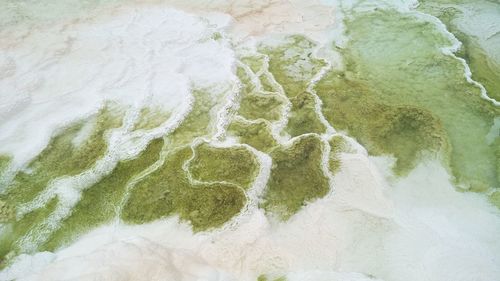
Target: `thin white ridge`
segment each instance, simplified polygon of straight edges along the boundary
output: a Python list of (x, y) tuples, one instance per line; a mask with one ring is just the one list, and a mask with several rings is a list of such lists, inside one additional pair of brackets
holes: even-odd
[[(17, 211), (17, 217), (19, 218), (33, 211), (46, 205), (51, 200), (57, 196), (58, 200), (56, 208), (45, 221), (35, 226), (25, 235), (19, 241), (19, 245), (23, 252), (28, 252), (33, 251), (48, 238), (48, 234), (55, 230), (59, 227), (61, 221), (69, 216), (73, 207), (78, 203), (84, 190), (92, 186), (105, 176), (112, 172), (120, 160), (123, 160), (137, 155), (144, 150), (149, 142), (154, 139), (170, 133), (184, 120), (192, 108), (193, 98), (191, 94), (184, 106), (179, 106), (170, 119), (165, 122), (161, 128), (156, 128), (149, 131), (137, 131), (127, 134), (127, 130), (133, 122), (133, 117), (124, 117), (129, 122), (124, 122), (122, 127), (111, 131), (107, 140), (108, 146), (108, 151), (102, 158), (98, 160), (94, 166), (78, 175), (70, 177), (64, 176), (50, 182), (48, 187), (32, 201), (20, 206)], [(126, 142), (133, 143), (131, 140), (141, 139), (141, 145), (123, 146)], [(127, 114), (128, 115), (134, 115), (134, 109)]]
[(472, 79), (472, 73), (468, 64), (464, 58), (457, 57), (455, 53), (459, 50), (462, 44), (455, 36), (455, 35), (448, 30), (445, 24), (436, 17), (435, 16), (418, 11), (414, 11), (415, 15), (428, 21), (434, 23), (437, 28), (454, 43), (450, 46), (442, 47), (441, 50), (443, 54), (448, 55), (460, 61), (464, 68), (464, 77), (466, 78), (467, 82), (475, 86), (480, 89), (481, 95), (483, 99), (487, 100), (496, 106), (500, 106), (500, 102), (495, 99), (490, 97), (487, 92), (484, 86), (480, 83)]
[(253, 181), (252, 185), (246, 190), (244, 192), (246, 199), (245, 205), (236, 216), (233, 217), (221, 227), (211, 231), (215, 235), (236, 229), (240, 224), (251, 218), (251, 217), (259, 208), (258, 203), (259, 205), (260, 198), (264, 192), (271, 174), (272, 159), (269, 155), (254, 148), (246, 144), (237, 145), (246, 148), (253, 153), (256, 160), (259, 166), (259, 170)]
[(314, 88), (318, 82), (322, 79), (331, 68), (331, 64), (329, 60), (321, 58), (317, 54), (319, 49), (323, 47), (318, 45), (313, 51), (312, 56), (315, 58), (321, 59), (326, 62), (326, 66), (322, 67), (319, 72), (315, 74), (309, 83), (306, 90), (314, 97), (315, 103), (315, 111), (322, 124), (326, 127), (325, 135), (333, 135), (336, 131), (326, 119), (322, 111), (322, 106), (323, 102), (322, 101), (317, 94)]
[(282, 144), (291, 138), (288, 135), (283, 133), (288, 123), (288, 117), (291, 111), (292, 105), (291, 101), (287, 97), (283, 88), (275, 79), (273, 75), (269, 71), (269, 56), (264, 54), (264, 65), (263, 69), (265, 69), (264, 73), (268, 79), (271, 84), (273, 84), (274, 88), (278, 90), (278, 95), (283, 98), (285, 102), (283, 106), (282, 105), (282, 110), (281, 119), (277, 121), (272, 123), (271, 129), (271, 133), (278, 143)]
[(252, 71), (250, 67), (239, 60), (237, 62), (237, 66), (243, 68), (248, 76), (249, 76), (251, 81), (255, 88), (255, 91), (262, 91), (262, 85), (258, 76)]
[(241, 85), (235, 81), (230, 93), (226, 95), (227, 101), (222, 108), (218, 111), (217, 116), (216, 128), (217, 132), (213, 137), (215, 139), (221, 139), (225, 136), (227, 127), (230, 123), (231, 119), (231, 112), (235, 111), (237, 107), (237, 101), (239, 97), (239, 93), (241, 88)]
[(149, 175), (154, 172), (164, 164), (166, 157), (170, 154), (170, 150), (168, 150), (170, 143), (168, 140), (168, 135), (163, 137), (164, 144), (159, 154), (159, 159), (156, 161), (154, 163), (138, 174), (133, 176), (127, 184), (126, 184), (124, 193), (120, 202), (115, 209), (115, 215), (118, 221), (120, 221), (120, 216), (125, 205), (129, 199), (132, 191), (138, 183)]
[(227, 148), (240, 147), (243, 145), (235, 144), (230, 144), (218, 143), (215, 141), (211, 142), (207, 139), (203, 137), (199, 137), (194, 139), (194, 140), (189, 146), (192, 152), (191, 157), (186, 160), (182, 165), (182, 169), (186, 175), (189, 183), (194, 186), (205, 185), (214, 185), (219, 184), (230, 185), (236, 187), (245, 193), (245, 189), (241, 186), (235, 183), (226, 181), (204, 181), (194, 178), (189, 168), (192, 162), (196, 157), (196, 148), (203, 143), (205, 143), (218, 148)]

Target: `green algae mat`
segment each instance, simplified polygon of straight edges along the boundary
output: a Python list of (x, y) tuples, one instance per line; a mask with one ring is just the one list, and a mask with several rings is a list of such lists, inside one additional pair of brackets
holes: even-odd
[[(345, 42), (329, 42), (324, 46), (305, 35), (293, 34), (284, 36), (272, 44), (263, 39), (251, 52), (235, 50), (236, 59), (234, 70), (237, 91), (225, 89), (222, 94), (209, 87), (192, 87), (190, 109), (182, 116), (155, 106), (146, 106), (135, 112), (135, 122), (131, 123), (127, 107), (108, 104), (92, 115), (59, 127), (45, 146), (34, 158), (20, 166), (15, 166), (10, 154), (0, 155), (0, 267), (7, 267), (19, 254), (31, 254), (41, 251), (55, 251), (72, 243), (91, 230), (113, 222), (136, 225), (173, 217), (186, 224), (196, 233), (215, 231), (231, 224), (254, 203), (271, 219), (285, 223), (309, 204), (328, 195), (335, 187), (332, 179), (342, 171), (342, 155), (354, 151), (349, 142), (356, 141), (365, 148), (370, 156), (387, 156), (394, 160), (391, 170), (396, 177), (405, 177), (424, 159), (438, 159), (449, 172), (456, 190), (482, 194), (500, 209), (500, 106), (494, 100), (500, 99), (500, 45), (493, 46), (482, 35), (467, 27), (471, 20), (466, 8), (474, 4), (486, 11), (494, 2), (444, 1), (424, 1), (415, 9), (402, 11), (392, 8), (344, 8)], [(142, 145), (138, 152), (125, 157), (117, 157), (121, 149), (109, 146), (110, 141), (122, 129), (130, 139)], [(333, 67), (326, 54), (337, 53), (342, 61), (342, 67)], [(262, 274), (257, 280), (284, 280), (284, 278), (270, 279)], [(64, 189), (66, 180), (76, 187)], [(270, 167), (266, 178), (263, 174), (263, 167)]]

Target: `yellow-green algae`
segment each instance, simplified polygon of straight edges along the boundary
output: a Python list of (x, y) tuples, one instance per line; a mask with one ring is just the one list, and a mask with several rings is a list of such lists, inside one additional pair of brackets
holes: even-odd
[(278, 96), (270, 94), (261, 94), (253, 93), (245, 95), (241, 98), (238, 114), (245, 118), (249, 120), (255, 120), (259, 118), (265, 119), (271, 121), (276, 121), (280, 119), (281, 115), (281, 107), (283, 102)]
[[(44, 189), (50, 181), (59, 177), (75, 175), (91, 167), (107, 151), (105, 137), (106, 130), (120, 126), (122, 121), (122, 112), (109, 108), (104, 108), (97, 116), (93, 129), (89, 136), (81, 143), (76, 145), (73, 141), (85, 125), (83, 121), (68, 127), (54, 137), (46, 148), (29, 165), (30, 172), (24, 171), (19, 172), (14, 182), (6, 192), (0, 196), (0, 202), (5, 202), (2, 212), (3, 225), (0, 237), (2, 244), (0, 248), (0, 257), (9, 259), (19, 254), (21, 250), (16, 241), (25, 236), (35, 225), (43, 223), (54, 210), (57, 203), (57, 196), (43, 207), (37, 209), (17, 219), (12, 216), (16, 206), (30, 201)], [(107, 222), (116, 215), (123, 197), (125, 188), (130, 180), (158, 160), (164, 143), (160, 138), (152, 141), (144, 151), (136, 158), (119, 162), (113, 171), (98, 182), (84, 191), (81, 199), (73, 209), (70, 216), (61, 222), (58, 229), (47, 237), (45, 244), (41, 245), (38, 250), (53, 250), (74, 240), (80, 235), (94, 227)], [(212, 96), (203, 91), (196, 91), (193, 109), (182, 123), (169, 137), (167, 143), (170, 147), (189, 144), (196, 137), (210, 133), (211, 111), (216, 103)]]
[(390, 106), (379, 101), (376, 97), (376, 93), (361, 81), (350, 78), (349, 74), (334, 72), (329, 72), (318, 84), (316, 88), (318, 95), (323, 99), (323, 112), (326, 118), (339, 130), (346, 130), (368, 149), (370, 153), (375, 155), (386, 154), (393, 154), (397, 159), (394, 171), (399, 174), (407, 173), (415, 166), (422, 152), (426, 150), (432, 150), (436, 151), (446, 144), (443, 131), (440, 122), (428, 111), (409, 106)]
[(287, 277), (283, 276), (276, 278), (271, 278), (264, 274), (262, 274), (258, 276), (257, 281), (286, 281), (286, 278)]
[(241, 61), (246, 65), (253, 71), (251, 72), (257, 73), (263, 68), (264, 64), (264, 57), (262, 56), (246, 56), (241, 58)]
[(497, 206), (500, 207), (500, 191), (496, 190), (498, 191), (493, 192), (490, 196), (489, 198), (492, 203)]
[(308, 133), (323, 133), (326, 129), (324, 125), (321, 123), (315, 110), (315, 102), (314, 98), (310, 93), (306, 92), (302, 92), (290, 98), (292, 106), (287, 127), (285, 130), (293, 137)]
[[(94, 185), (83, 191), (81, 199), (73, 209), (69, 217), (63, 220), (58, 227), (38, 250), (54, 250), (71, 242), (85, 232), (111, 220), (118, 214), (119, 207), (124, 197), (125, 189), (132, 179), (158, 160), (163, 146), (162, 138), (153, 140), (136, 158), (119, 162), (113, 171)], [(106, 112), (99, 115), (93, 131), (85, 141), (76, 148), (72, 142), (83, 126), (83, 123), (74, 125), (55, 136), (48, 147), (30, 164), (30, 168), (41, 174), (26, 174), (39, 181), (37, 193), (43, 190), (49, 181), (63, 175), (73, 175), (91, 167), (106, 150), (104, 130), (121, 125), (121, 118), (112, 118), (111, 112)], [(191, 193), (179, 192), (180, 197), (175, 200), (182, 219), (190, 220), (195, 231), (207, 229), (212, 225), (217, 226), (227, 221), (242, 208), (246, 199), (242, 189), (233, 185), (207, 185), (205, 186), (191, 186)], [(1, 216), (4, 226), (0, 237), (2, 244), (0, 256), (13, 257), (21, 252), (17, 241), (28, 233), (33, 226), (41, 223), (53, 212), (57, 202), (56, 197), (45, 206), (27, 214), (16, 220), (15, 215), (15, 205), (27, 202), (36, 196), (36, 194), (20, 194), (19, 186), (15, 186), (2, 196)], [(172, 149), (184, 145), (186, 150), (193, 138), (210, 134), (211, 112), (216, 102), (210, 95), (202, 91), (197, 91), (193, 108), (181, 125), (168, 137), (167, 148)], [(205, 156), (214, 157), (226, 171), (233, 169), (234, 172), (219, 180), (233, 181), (247, 187), (256, 173), (255, 160), (249, 151), (237, 148), (233, 151), (214, 151), (200, 147), (202, 158), (199, 162), (207, 164)], [(236, 170), (234, 164), (229, 168), (227, 157), (234, 157), (231, 153), (235, 154), (242, 165), (251, 163), (255, 166), (243, 166)], [(82, 160), (77, 167), (73, 166), (72, 157)], [(181, 175), (186, 180), (184, 171), (177, 171), (176, 174)], [(125, 213), (132, 218), (130, 209), (125, 208)], [(151, 124), (151, 120), (143, 123), (148, 128)], [(65, 168), (64, 173), (57, 170)], [(140, 212), (132, 216), (141, 216)], [(70, 159), (63, 159), (65, 154)], [(125, 204), (130, 207), (130, 201)], [(206, 151), (210, 155), (203, 155)], [(54, 167), (52, 163), (60, 165)]]
[(122, 200), (128, 183), (136, 175), (137, 175), (157, 161), (163, 145), (163, 139), (155, 139), (135, 158), (119, 162), (113, 171), (98, 182), (84, 191), (80, 200), (73, 209), (70, 216), (63, 221), (57, 231), (53, 233), (45, 244), (41, 249), (52, 251), (62, 246), (71, 242), (80, 235), (95, 227), (108, 222), (116, 217), (118, 207)]
[(312, 57), (312, 51), (315, 45), (303, 36), (291, 36), (287, 38), (285, 43), (277, 47), (261, 46), (259, 51), (269, 56), (269, 70), (272, 74), (274, 78), (283, 88), (292, 105), (288, 123), (285, 131), (293, 137), (308, 133), (322, 133), (326, 129), (319, 119), (315, 111), (315, 102), (312, 94), (307, 91), (311, 79), (326, 65), (324, 61)]
[[(489, 96), (498, 100), (500, 99), (500, 66), (480, 45), (479, 40), (476, 36), (470, 35), (462, 31), (456, 23), (464, 14), (458, 7), (462, 6), (467, 9), (466, 5), (473, 4), (478, 8), (485, 4), (485, 3), (492, 6), (496, 5), (497, 10), (500, 10), (500, 2), (495, 3), (491, 1), (464, 1), (450, 0), (438, 1), (434, 0), (430, 1), (426, 0), (424, 1), (419, 1), (418, 9), (423, 12), (436, 16), (439, 20), (445, 24), (447, 29), (462, 43), (460, 50), (456, 54), (460, 57), (466, 60), (471, 70), (473, 79), (480, 82), (486, 89)], [(488, 5), (480, 9), (486, 9), (490, 8)]]
[(242, 189), (234, 185), (222, 184), (191, 184), (181, 166), (193, 155), (190, 146), (172, 151), (165, 161), (164, 165), (138, 183), (132, 191), (129, 199), (125, 205), (122, 214), (122, 218), (125, 222), (134, 223), (144, 223), (176, 214), (183, 220), (190, 222), (194, 231), (201, 231), (220, 226), (239, 212), (246, 202), (245, 194)]
[(339, 135), (335, 135), (330, 138), (329, 142), (330, 148), (329, 167), (330, 171), (334, 174), (338, 172), (340, 170), (341, 166), (341, 161), (340, 156), (339, 154), (343, 152), (348, 152), (350, 151), (350, 147), (349, 145), (343, 136)]
[(0, 233), (0, 268), (4, 268), (11, 259), (19, 254), (21, 250), (17, 244), (18, 240), (28, 233), (33, 226), (44, 220), (54, 211), (58, 201), (58, 198), (52, 198), (46, 206), (37, 209), (27, 214), (19, 219), (10, 218), (10, 220), (2, 225), (2, 230)]
[(322, 150), (322, 141), (316, 135), (306, 135), (295, 140), (290, 147), (278, 147), (272, 150), (270, 154), (273, 160), (270, 178), (268, 182), (261, 206), (268, 212), (274, 213), (283, 219), (287, 219), (302, 208), (307, 203), (324, 196), (329, 192), (329, 183), (321, 168)]
[(274, 84), (270, 79), (268, 76), (263, 73), (259, 77), (262, 87), (263, 90), (269, 92), (278, 92), (275, 85)]
[[(381, 10), (357, 15), (347, 21), (350, 40), (346, 49), (340, 50), (345, 60), (345, 70), (330, 71), (315, 88), (322, 100), (325, 117), (336, 129), (345, 130), (366, 146), (371, 154), (393, 154), (397, 160), (394, 169), (400, 175), (412, 169), (424, 151), (442, 151), (459, 183), (468, 185), (475, 190), (486, 190), (490, 187), (498, 187), (499, 178), (500, 140), (484, 141), (499, 111), (479, 97), (478, 90), (466, 82), (459, 62), (442, 54), (440, 48), (451, 43), (431, 24), (396, 12)], [(184, 221), (190, 222), (195, 232), (220, 226), (240, 212), (246, 201), (244, 191), (254, 179), (257, 168), (254, 156), (245, 148), (216, 148), (204, 143), (196, 147), (194, 156), (190, 145), (195, 138), (210, 135), (212, 128), (212, 113), (217, 101), (204, 91), (196, 91), (193, 109), (179, 127), (167, 137), (155, 140), (136, 158), (120, 162), (110, 174), (83, 192), (81, 201), (42, 248), (50, 251), (75, 239), (78, 235), (113, 218), (130, 180), (157, 161), (163, 148), (166, 158), (159, 168), (143, 178), (134, 186), (120, 216), (126, 223), (144, 223), (176, 214)], [(287, 219), (308, 203), (327, 194), (330, 186), (321, 166), (323, 143), (317, 135), (300, 136), (288, 147), (279, 146), (270, 132), (270, 121), (278, 120), (283, 102), (265, 75), (259, 77), (266, 92), (258, 92), (243, 68), (236, 69), (243, 85), (238, 115), (228, 126), (228, 133), (258, 150), (269, 153), (273, 160), (271, 176), (263, 195), (261, 205), (266, 211)], [(15, 243), (35, 224), (46, 219), (57, 203), (57, 198), (52, 199), (47, 205), (17, 219), (13, 215), (17, 204), (27, 202), (40, 193), (51, 180), (64, 175), (74, 175), (92, 166), (106, 151), (105, 130), (121, 125), (121, 118), (109, 117), (97, 125), (89, 138), (76, 148), (72, 142), (83, 124), (71, 126), (56, 136), (42, 153), (29, 164), (29, 170), (18, 173), (10, 190), (0, 197), (0, 222), (4, 223), (0, 238), (0, 257), (11, 256), (19, 251)], [(322, 133), (325, 129), (314, 110), (315, 100), (307, 88), (311, 80), (326, 63), (313, 57), (314, 43), (301, 36), (292, 36), (280, 47), (261, 47), (260, 51), (270, 57), (269, 72), (283, 88), (292, 106), (286, 131), (293, 137), (309, 133)], [(339, 153), (349, 150), (342, 136), (333, 136), (330, 140), (329, 168), (334, 174), (341, 166)], [(146, 129), (158, 126), (168, 117), (149, 109), (144, 111), (134, 129)], [(256, 73), (265, 65), (262, 56), (241, 59)], [(494, 191), (490, 197), (491, 202), (500, 206), (500, 191)], [(191, 183), (183, 167), (187, 167), (194, 178), (205, 183)], [(257, 280), (269, 280), (265, 274)]]
[(138, 119), (134, 125), (134, 130), (142, 130), (140, 129), (146, 130), (158, 127), (167, 120), (172, 115), (168, 112), (157, 107), (152, 108), (150, 107), (145, 107), (140, 110)]
[[(195, 102), (192, 110), (187, 117), (173, 133), (167, 137), (169, 152), (162, 166), (141, 180), (132, 190), (130, 196), (123, 209), (121, 217), (127, 223), (143, 223), (173, 215), (178, 215), (182, 220), (190, 222), (194, 231), (201, 231), (222, 225), (239, 212), (246, 202), (246, 198), (242, 188), (233, 184), (222, 184), (218, 183), (210, 184), (192, 184), (182, 166), (194, 155), (189, 145), (196, 137), (207, 136), (210, 132), (209, 128), (211, 123), (210, 112), (216, 102), (209, 94), (197, 91)], [(228, 175), (225, 177), (234, 179), (239, 177), (232, 175)], [(214, 179), (218, 181), (225, 179)]]
[(217, 105), (217, 101), (208, 91), (197, 90), (193, 93), (195, 100), (192, 109), (176, 130), (170, 135), (168, 139), (171, 144), (171, 147), (176, 147), (188, 144), (192, 142), (194, 138), (207, 135), (211, 132), (211, 110)]
[(213, 41), (218, 41), (222, 39), (223, 39), (223, 37), (221, 33), (219, 32), (214, 32), (211, 37), (211, 39), (215, 40)]
[(256, 88), (249, 75), (243, 67), (239, 66), (238, 66), (236, 70), (237, 77), (238, 77), (241, 84), (241, 87), (240, 91), (242, 95), (245, 95), (250, 94), (256, 90)]
[(261, 121), (256, 123), (250, 122), (246, 122), (240, 119), (235, 119), (228, 128), (228, 134), (238, 137), (240, 142), (247, 144), (262, 152), (268, 152), (276, 146), (278, 145), (271, 133), (268, 123)]
[[(342, 52), (346, 63), (345, 71), (339, 73), (331, 72), (319, 83), (316, 89), (324, 104), (323, 109), (328, 120), (338, 127), (347, 126), (350, 133), (355, 136), (371, 150), (383, 148), (381, 152), (394, 153), (400, 162), (413, 163), (414, 151), (422, 149), (434, 149), (439, 144), (443, 145), (441, 130), (451, 145), (447, 151), (449, 158), (449, 165), (457, 183), (465, 188), (477, 191), (482, 191), (499, 187), (497, 172), (498, 159), (495, 155), (499, 148), (497, 142), (487, 143), (486, 138), (493, 124), (494, 117), (499, 115), (499, 109), (487, 101), (481, 98), (479, 89), (466, 81), (463, 66), (456, 58), (443, 54), (441, 48), (453, 44), (433, 23), (426, 22), (411, 15), (404, 15), (392, 10), (378, 10), (359, 14), (346, 22), (350, 42)], [(379, 128), (383, 133), (373, 132)], [(387, 146), (386, 140), (393, 144)]]
[(3, 200), (0, 200), (0, 223), (6, 223), (15, 219), (15, 207)]
[[(0, 197), (0, 201), (4, 202), (8, 212), (15, 212), (15, 208), (20, 205), (31, 201), (46, 188), (50, 181), (62, 176), (73, 176), (90, 168), (99, 158), (103, 156), (107, 148), (105, 137), (106, 130), (117, 127), (121, 125), (122, 113), (114, 108), (106, 107), (97, 114), (92, 132), (80, 145), (74, 145), (73, 140), (84, 126), (84, 121), (79, 122), (64, 129), (50, 140), (48, 145), (28, 166), (28, 170), (19, 171), (11, 184)], [(20, 238), (27, 234), (33, 226), (47, 219), (54, 209), (57, 203), (56, 197), (44, 206), (17, 218), (9, 215), (0, 233), (1, 238), (0, 257), (5, 260), (7, 254), (16, 255), (21, 250), (17, 242)]]
[(0, 155), (0, 176), (3, 172), (8, 166), (11, 160), (11, 157), (9, 156), (4, 155)]
[[(260, 82), (264, 91), (271, 92), (275, 92), (277, 91), (275, 87), (266, 74), (265, 76), (265, 64), (263, 56), (248, 56), (241, 59), (242, 63), (248, 66), (253, 73), (257, 75)], [(240, 70), (237, 74), (246, 76), (247, 75)], [(249, 79), (244, 81), (249, 82)]]
[(121, 125), (122, 115), (107, 107), (100, 111), (97, 116), (93, 131), (85, 140), (81, 145), (75, 147), (73, 140), (84, 125), (84, 122), (68, 127), (52, 138), (52, 139), (45, 149), (33, 160), (29, 164), (26, 170), (19, 171), (16, 175), (11, 186), (8, 186), (6, 194), (0, 195), (0, 199), (4, 200), (13, 204), (17, 204), (29, 202), (39, 194), (48, 184), (53, 179), (63, 176), (70, 176), (78, 174), (88, 169), (94, 164), (96, 160), (103, 156), (107, 149), (105, 137), (105, 133), (108, 129), (115, 128)]
[(243, 188), (248, 188), (251, 184), (257, 173), (258, 169), (258, 164), (253, 154), (247, 149), (243, 147), (237, 147), (221, 148), (213, 147), (205, 143), (196, 147), (195, 152), (195, 157), (190, 162), (188, 168), (195, 180), (207, 182), (222, 181), (238, 185)]
[(237, 71), (239, 79), (243, 86), (241, 91), (238, 114), (249, 120), (254, 120), (260, 118), (272, 121), (280, 120), (281, 114), (281, 108), (284, 102), (278, 95), (268, 92), (257, 92), (246, 72), (240, 67)]

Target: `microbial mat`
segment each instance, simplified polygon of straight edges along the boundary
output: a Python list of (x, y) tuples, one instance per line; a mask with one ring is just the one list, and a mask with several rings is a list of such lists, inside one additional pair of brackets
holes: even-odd
[(496, 0), (238, 0), (147, 0), (58, 1), (0, 0), (0, 280), (24, 280), (319, 281), (500, 281), (500, 3)]

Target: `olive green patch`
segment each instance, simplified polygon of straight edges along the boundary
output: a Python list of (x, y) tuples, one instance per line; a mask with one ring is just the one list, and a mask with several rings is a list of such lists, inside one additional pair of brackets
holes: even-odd
[(256, 123), (245, 122), (239, 119), (234, 120), (228, 128), (228, 134), (238, 137), (240, 142), (247, 144), (262, 152), (268, 152), (276, 146), (279, 145), (278, 144), (272, 135), (269, 127), (267, 123), (263, 121)]
[(257, 94), (253, 93), (245, 95), (241, 98), (238, 114), (245, 118), (249, 120), (255, 120), (261, 118), (270, 121), (278, 121), (281, 117), (281, 108), (284, 102), (277, 95), (269, 94)]
[(263, 67), (264, 65), (264, 57), (262, 56), (247, 56), (240, 59), (246, 65), (255, 73), (259, 72)]
[(0, 175), (1, 175), (3, 171), (7, 168), (11, 160), (11, 157), (9, 156), (4, 155), (0, 155)]
[(399, 174), (404, 174), (410, 171), (416, 164), (422, 152), (428, 150), (438, 151), (445, 144), (444, 135), (440, 122), (430, 112), (410, 106), (390, 106), (380, 102), (371, 88), (357, 80), (351, 79), (344, 73), (331, 72), (317, 84), (316, 90), (323, 102), (323, 112), (326, 118), (338, 129), (347, 131), (353, 136), (374, 155), (387, 154), (393, 154), (397, 159), (394, 171)]
[(46, 206), (37, 209), (27, 214), (21, 218), (13, 220), (11, 217), (8, 222), (4, 224), (0, 233), (0, 268), (4, 267), (16, 256), (21, 253), (18, 243), (20, 238), (24, 236), (37, 224), (46, 220), (55, 209), (57, 205), (58, 199), (54, 197)]
[(454, 57), (443, 54), (442, 48), (453, 43), (432, 23), (426, 22), (410, 14), (402, 14), (396, 11), (380, 9), (376, 11), (357, 13), (346, 22), (349, 39), (347, 46), (339, 51), (344, 55), (345, 72), (332, 71), (319, 82), (316, 88), (318, 94), (323, 101), (323, 110), (327, 119), (337, 128), (345, 128), (373, 153), (393, 154), (397, 158), (396, 169), (403, 173), (413, 166), (421, 151), (428, 150), (435, 151), (440, 147), (458, 185), (474, 191), (483, 191), (500, 186), (497, 174), (498, 159), (495, 155), (495, 143), (485, 141), (493, 124), (494, 118), (500, 114), (500, 109), (481, 97), (479, 89), (465, 80), (463, 64)]
[(195, 157), (190, 162), (188, 168), (195, 180), (208, 182), (221, 181), (236, 184), (245, 189), (249, 187), (253, 181), (258, 171), (258, 163), (253, 154), (247, 149), (243, 147), (215, 148), (205, 143), (196, 147), (195, 152)]
[(262, 74), (259, 77), (262, 87), (263, 90), (269, 92), (278, 92), (275, 85), (274, 84), (267, 75)]
[(188, 144), (192, 142), (194, 138), (201, 136), (208, 135), (211, 131), (211, 110), (216, 106), (217, 102), (210, 93), (198, 90), (193, 93), (195, 99), (193, 107), (187, 116), (168, 138), (172, 147), (176, 147)]
[(273, 160), (271, 174), (263, 199), (261, 206), (268, 212), (273, 213), (286, 220), (298, 211), (305, 205), (315, 199), (321, 198), (327, 194), (329, 189), (329, 185), (328, 180), (323, 173), (321, 165), (322, 153), (322, 143), (320, 139), (313, 135), (308, 135), (294, 141), (290, 147), (279, 147), (272, 150), (270, 154)]
[(257, 90), (251, 78), (244, 68), (239, 66), (238, 68), (237, 66), (236, 73), (238, 78), (241, 84), (241, 95), (243, 96), (251, 94)]
[(84, 233), (100, 225), (108, 222), (117, 216), (117, 210), (123, 198), (127, 183), (136, 175), (140, 173), (158, 160), (163, 144), (162, 139), (155, 139), (135, 158), (119, 162), (113, 171), (108, 175), (103, 178), (96, 184), (83, 191), (81, 199), (73, 209), (71, 215), (61, 222), (59, 229), (54, 232), (42, 248), (44, 250), (53, 251), (62, 246), (70, 243)]
[(0, 200), (0, 223), (6, 223), (11, 221), (15, 219), (15, 207), (7, 203), (6, 201)]
[(281, 109), (284, 102), (278, 95), (270, 92), (262, 92), (258, 91), (246, 72), (242, 67), (237, 67), (237, 74), (242, 86), (240, 96), (238, 114), (247, 119), (252, 120), (262, 118), (271, 121), (279, 120), (281, 116)]
[(146, 130), (156, 128), (166, 121), (167, 121), (170, 116), (170, 113), (160, 109), (156, 108), (145, 107), (141, 109), (138, 120), (134, 125), (134, 130), (139, 130), (141, 129)]
[(274, 278), (266, 277), (268, 276), (263, 274), (261, 275), (257, 278), (257, 281), (286, 281), (286, 277), (284, 276), (276, 278)]
[(222, 39), (223, 37), (221, 33), (219, 32), (214, 32), (211, 37), (212, 40), (218, 41)]
[[(489, 96), (497, 100), (500, 100), (500, 65), (494, 62), (480, 45), (478, 39), (463, 32), (462, 32), (454, 22), (456, 18), (460, 17), (462, 12), (458, 9), (454, 7), (448, 6), (444, 7), (439, 4), (455, 4), (454, 1), (442, 1), (443, 3), (439, 3), (440, 1), (421, 1), (419, 5), (418, 9), (426, 13), (434, 15), (444, 23), (449, 31), (462, 43), (460, 50), (455, 54), (464, 59), (465, 59), (471, 70), (473, 79), (481, 83), (486, 89)], [(472, 3), (472, 1), (463, 1), (466, 2)]]
[(317, 59), (312, 57), (312, 50), (315, 46), (315, 44), (303, 36), (295, 35), (297, 36), (290, 36), (286, 39), (285, 43), (277, 47), (268, 47), (264, 45), (259, 48), (260, 52), (269, 56), (269, 70), (277, 82), (281, 84), (287, 96), (292, 98), (306, 91), (310, 81), (326, 64), (323, 60)]
[(287, 126), (286, 131), (293, 137), (308, 133), (323, 133), (326, 129), (319, 119), (317, 114), (315, 111), (315, 102), (314, 98), (310, 93), (306, 92), (302, 92), (290, 99), (292, 106), (291, 112), (289, 116), (289, 120)]
[[(70, 126), (54, 137), (46, 148), (28, 165), (29, 171), (22, 171), (17, 174), (12, 185), (5, 194), (1, 195), (0, 201), (6, 203), (5, 214), (1, 217), (9, 220), (9, 226), (4, 228), (1, 234), (7, 245), (3, 250), (3, 255), (12, 251), (13, 247), (17, 247), (15, 241), (28, 233), (30, 226), (27, 221), (31, 224), (31, 228), (46, 219), (52, 213), (56, 201), (52, 200), (49, 204), (30, 213), (18, 220), (13, 220), (10, 214), (14, 206), (31, 201), (53, 180), (61, 176), (72, 176), (91, 168), (99, 158), (103, 156), (106, 151), (106, 130), (121, 126), (123, 113), (113, 111), (109, 108), (105, 108), (97, 116), (91, 132), (79, 145), (72, 141), (77, 137), (84, 126), (83, 122)], [(101, 224), (108, 222), (116, 216), (128, 182), (135, 176), (158, 160), (164, 142), (160, 138), (151, 142), (145, 150), (137, 158), (119, 162), (113, 171), (98, 182), (84, 191), (81, 199), (73, 209), (70, 216), (61, 222), (60, 226), (39, 249), (43, 250), (55, 250), (61, 246), (69, 243), (85, 232)], [(211, 96), (201, 91), (194, 92), (196, 99), (192, 110), (184, 121), (169, 137), (169, 144), (183, 144), (191, 142), (194, 137), (207, 134), (210, 130), (210, 112), (216, 102)], [(150, 118), (160, 117), (152, 112), (143, 113)], [(142, 128), (147, 128), (152, 122), (143, 123)]]
[(349, 151), (349, 145), (343, 137), (339, 135), (332, 136), (329, 141), (330, 149), (329, 167), (330, 171), (334, 174), (340, 171), (341, 165), (340, 153)]
[(182, 168), (183, 164), (192, 156), (192, 152), (188, 145), (197, 137), (206, 136), (211, 132), (211, 111), (218, 101), (209, 93), (202, 91), (194, 92), (195, 100), (192, 110), (177, 128), (167, 137), (169, 153), (165, 163), (159, 168), (140, 181), (131, 192), (130, 196), (122, 211), (121, 218), (127, 223), (144, 223), (176, 214), (183, 220), (191, 222), (194, 231), (200, 231), (221, 225), (238, 213), (245, 203), (246, 199), (242, 190), (234, 185), (223, 184), (203, 185), (194, 185), (190, 183), (185, 172)]
[(107, 149), (105, 137), (105, 132), (109, 129), (121, 126), (122, 114), (114, 112), (109, 108), (105, 108), (97, 115), (96, 123), (90, 136), (86, 138), (84, 142), (77, 147), (71, 142), (77, 135), (83, 126), (83, 122), (69, 127), (65, 129), (54, 137), (52, 139), (46, 148), (33, 160), (29, 163), (27, 171), (21, 171), (17, 173), (13, 181), (12, 185), (8, 187), (7, 193), (0, 196), (0, 198), (13, 204), (27, 203), (36, 197), (48, 184), (53, 179), (63, 176), (72, 176), (80, 173), (88, 169), (95, 164), (98, 159), (103, 156)]
[(496, 191), (490, 195), (489, 198), (490, 202), (497, 207), (500, 208), (500, 191)]
[(272, 47), (261, 46), (259, 51), (269, 56), (269, 71), (277, 82), (282, 86), (286, 96), (290, 99), (292, 106), (286, 131), (293, 137), (308, 133), (320, 133), (324, 132), (326, 128), (320, 121), (314, 108), (315, 102), (311, 93), (307, 92), (307, 89), (311, 80), (326, 64), (323, 60), (316, 59), (312, 57), (312, 50), (316, 45), (302, 36), (291, 36), (286, 39), (286, 43), (278, 47)]
[(190, 183), (182, 166), (192, 155), (192, 151), (188, 146), (171, 152), (163, 166), (140, 181), (132, 191), (129, 199), (125, 205), (122, 214), (122, 219), (129, 223), (145, 223), (176, 214), (180, 216), (181, 220), (190, 222), (194, 231), (201, 231), (220, 226), (237, 214), (245, 204), (246, 200), (244, 192), (239, 188), (233, 185), (223, 184), (204, 184), (194, 185)]

